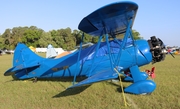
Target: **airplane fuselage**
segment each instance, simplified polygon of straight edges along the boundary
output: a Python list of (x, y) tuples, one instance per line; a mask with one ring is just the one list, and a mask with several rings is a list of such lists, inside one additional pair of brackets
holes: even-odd
[[(101, 53), (101, 54), (94, 57), (92, 55), (94, 52), (85, 57), (79, 61), (78, 62), (80, 63), (75, 63), (69, 66), (62, 66), (61, 68), (61, 63), (64, 64), (67, 58), (71, 57), (74, 55), (78, 54), (78, 52), (73, 53), (64, 57), (57, 59), (49, 59), (38, 57), (36, 60), (36, 64), (37, 62), (40, 66), (33, 68), (35, 67), (29, 68), (25, 68), (21, 70), (17, 70), (13, 76), (18, 79), (38, 78), (43, 78), (60, 77), (79, 76), (90, 76), (95, 74), (100, 71), (105, 71), (109, 69), (111, 69), (111, 63), (117, 68), (120, 72), (126, 70), (130, 67), (136, 65), (141, 66), (147, 64), (148, 64), (152, 61), (152, 57), (149, 46), (146, 40), (139, 40), (135, 41), (135, 46), (130, 45), (123, 49), (122, 50), (120, 54), (119, 53), (120, 49), (115, 46), (114, 49), (112, 45), (111, 49), (114, 50), (111, 54), (112, 60), (110, 62), (109, 53), (102, 51), (106, 53)], [(31, 57), (33, 58), (35, 56), (29, 56), (24, 54), (23, 57), (26, 58), (28, 57), (28, 61)], [(16, 65), (16, 63), (14, 60), (14, 65)], [(77, 57), (75, 57), (75, 60), (77, 60)], [(23, 64), (29, 64), (24, 62)], [(19, 56), (15, 56), (14, 58), (18, 57)], [(17, 67), (20, 66), (19, 64)], [(18, 54), (21, 55), (23, 54)], [(17, 60), (19, 59), (14, 59)]]

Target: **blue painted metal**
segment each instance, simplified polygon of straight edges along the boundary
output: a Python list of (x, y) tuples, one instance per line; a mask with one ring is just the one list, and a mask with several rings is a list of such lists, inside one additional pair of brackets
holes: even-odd
[(72, 88), (81, 86), (94, 83), (97, 82), (108, 80), (118, 78), (118, 74), (111, 70), (113, 69), (109, 68), (108, 69), (104, 69), (104, 70), (96, 74), (95, 74), (88, 78), (82, 81), (77, 84), (74, 85), (68, 88)]
[[(125, 2), (117, 2), (109, 4), (103, 7), (98, 9), (87, 16), (83, 18), (78, 27), (78, 28), (86, 33), (87, 33), (94, 36), (100, 36), (103, 28), (106, 27), (107, 31), (107, 34), (120, 34), (126, 32), (127, 28), (127, 24), (128, 24), (130, 19), (132, 19), (132, 22), (134, 22), (135, 17), (138, 9), (138, 5), (136, 3), (128, 1), (123, 1)], [(134, 23), (132, 23), (130, 27), (132, 27), (133, 24)]]
[[(115, 68), (126, 76), (125, 80), (132, 81), (132, 85), (125, 88), (125, 92), (133, 93), (135, 94), (150, 93), (154, 91), (157, 85), (151, 80), (146, 80), (148, 75), (143, 72), (140, 72), (139, 67), (148, 64), (152, 61), (152, 55), (148, 42), (145, 40), (133, 40), (131, 30), (136, 14), (138, 7), (137, 3), (131, 2), (117, 2), (105, 6), (95, 11), (84, 18), (83, 18), (78, 27), (81, 30), (86, 33), (96, 36), (100, 36), (100, 40), (98, 44), (95, 44), (85, 49), (80, 50), (58, 59), (49, 59), (43, 58), (37, 55), (33, 52), (26, 46), (20, 43), (16, 47), (13, 60), (13, 67), (8, 70), (4, 73), (5, 76), (14, 75), (12, 76), (18, 79), (39, 78), (65, 77), (74, 77), (74, 83), (77, 76), (84, 76), (88, 77), (88, 78), (78, 83), (69, 88), (71, 88), (106, 80), (118, 78), (118, 73), (114, 72), (114, 68)], [(124, 33), (126, 33), (123, 40), (116, 39), (114, 35)], [(106, 35), (106, 42), (100, 42), (103, 35)], [(107, 41), (110, 36), (113, 36), (114, 40)], [(125, 71), (129, 71), (129, 76), (123, 73)]]
[(133, 82), (133, 78), (127, 75), (128, 76), (125, 75), (124, 81), (131, 82)]
[[(93, 58), (96, 50), (95, 50), (98, 45), (96, 44), (88, 48), (81, 51), (80, 62), (81, 65), (77, 68), (76, 64), (78, 56), (79, 51), (76, 52), (68, 55), (59, 59), (47, 59), (40, 57), (32, 52), (28, 47), (23, 44), (19, 43), (17, 47), (16, 48), (14, 58), (14, 64), (13, 69), (16, 68), (16, 70), (12, 70), (12, 69), (6, 71), (4, 75), (11, 75), (13, 74), (16, 78), (21, 79), (33, 78), (35, 77), (39, 78), (60, 77), (64, 77), (73, 76), (77, 74), (77, 72), (72, 72), (77, 70), (78, 68), (82, 77), (83, 76), (90, 76), (90, 77), (87, 82), (86, 80), (82, 83), (80, 83), (80, 84), (84, 85), (83, 83), (89, 83), (87, 84), (92, 83), (104, 80), (113, 79), (114, 77), (114, 79), (118, 77), (116, 73), (114, 74), (111, 68), (109, 57), (109, 54), (106, 42), (101, 42), (100, 45), (99, 49), (96, 55), (96, 59), (94, 61), (93, 68), (89, 67), (92, 65)], [(143, 56), (145, 55), (140, 53), (142, 52), (138, 52), (137, 57), (135, 57), (136, 53), (134, 51), (134, 46), (131, 46), (131, 42), (130, 44), (126, 45), (131, 47), (129, 47), (123, 50), (122, 51), (120, 59), (120, 64), (119, 62), (118, 66), (121, 67), (121, 71), (123, 71), (134, 65), (138, 63), (141, 65), (150, 63), (152, 61), (147, 61), (144, 56), (144, 59)], [(117, 41), (111, 40), (113, 41), (109, 41), (109, 43), (111, 47), (111, 53), (112, 57), (117, 57), (119, 52), (119, 45)], [(135, 75), (141, 75), (136, 70), (132, 70), (131, 73), (133, 76), (133, 80), (137, 80), (135, 82), (140, 78)], [(140, 40), (142, 41), (135, 41), (135, 43), (138, 42), (140, 48), (141, 47), (140, 45), (148, 42), (144, 40)], [(38, 66), (36, 67), (29, 67), (23, 67), (23, 65), (33, 65), (33, 64)], [(149, 50), (144, 53), (149, 56), (150, 53)], [(92, 70), (91, 76), (87, 73), (90, 70)], [(104, 76), (98, 77), (95, 75), (101, 75), (104, 74)], [(134, 61), (135, 59), (133, 58), (138, 58), (138, 62)], [(146, 45), (145, 49), (149, 49), (148, 45), (147, 47)], [(82, 65), (83, 64), (82, 70), (80, 66)], [(136, 51), (139, 51), (138, 47)], [(79, 86), (79, 84), (77, 85), (74, 86)], [(119, 40), (119, 42), (123, 42), (121, 41)], [(89, 79), (92, 78), (94, 79)]]
[(143, 94), (152, 93), (156, 88), (156, 83), (155, 85), (154, 81), (150, 80), (141, 80), (143, 81), (139, 81), (132, 84), (123, 90), (126, 92), (136, 94)]
[[(80, 62), (79, 64), (81, 52), (82, 48), (82, 44), (84, 40), (84, 32), (82, 35), (82, 40), (80, 44), (80, 49), (78, 55), (76, 66), (76, 67), (80, 66)], [(74, 76), (73, 82), (73, 86), (75, 84), (77, 72), (78, 72), (78, 68), (75, 72), (76, 72)]]
[(89, 76), (88, 77), (90, 77), (90, 75), (91, 75), (94, 64), (94, 61), (96, 57), (95, 57), (100, 46), (100, 43), (102, 39), (102, 35), (101, 35), (98, 41), (98, 42), (95, 52), (92, 62), (91, 67), (89, 71)]
[(111, 54), (110, 45), (108, 41), (108, 34), (106, 32), (106, 36), (104, 37), (106, 37), (106, 41), (108, 53), (109, 55), (108, 54), (110, 62), (111, 70), (114, 71), (114, 67), (115, 67), (113, 64), (112, 58)]
[(127, 46), (124, 45), (126, 45), (128, 38), (130, 30), (130, 27), (132, 23), (132, 22), (131, 18), (129, 24), (127, 24), (127, 29), (125, 33), (125, 34), (122, 45), (120, 47), (119, 53), (117, 58), (116, 65), (117, 66), (120, 61), (119, 61), (118, 57), (122, 56), (121, 55), (122, 50)]
[(137, 82), (145, 79), (144, 78), (144, 77), (141, 73), (138, 66), (136, 65), (134, 66), (133, 66), (129, 68), (132, 76), (133, 76), (134, 80), (133, 78), (133, 82)]

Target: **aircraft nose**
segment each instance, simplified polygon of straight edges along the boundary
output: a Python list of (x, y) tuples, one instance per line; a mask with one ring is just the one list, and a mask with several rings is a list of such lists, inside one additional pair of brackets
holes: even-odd
[(163, 51), (166, 51), (165, 45), (161, 39), (157, 38), (154, 36), (152, 36), (148, 41), (149, 47), (150, 45), (150, 50), (152, 54), (153, 59), (152, 62), (153, 63), (159, 62), (164, 60), (166, 55), (166, 52)]

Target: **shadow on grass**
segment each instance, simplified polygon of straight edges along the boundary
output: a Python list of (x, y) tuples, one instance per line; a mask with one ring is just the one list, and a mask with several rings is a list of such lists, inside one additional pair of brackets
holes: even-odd
[[(55, 81), (68, 82), (72, 82), (74, 79), (74, 77), (61, 77), (57, 78), (38, 78), (37, 81)], [(87, 78), (88, 77), (76, 77), (76, 82), (79, 82)]]
[[(36, 78), (22, 79), (15, 79), (7, 81), (7, 82), (16, 81), (30, 81), (34, 82), (43, 81), (54, 81), (67, 82), (72, 82), (74, 79), (74, 77), (58, 77), (60, 78), (56, 77), (57, 78), (54, 77), (52, 78)], [(79, 82), (87, 78), (88, 77), (77, 77), (76, 80), (76, 82)]]
[[(121, 93), (122, 93), (122, 88), (119, 83), (120, 82), (108, 82), (109, 84), (117, 87), (117, 91)], [(127, 87), (123, 87), (123, 91), (125, 88)]]
[(12, 80), (5, 81), (4, 83), (12, 82), (23, 81), (21, 80), (16, 80), (12, 79)]
[(56, 98), (70, 96), (75, 95), (80, 93), (87, 89), (89, 86), (91, 86), (91, 85), (87, 85), (85, 86), (78, 87), (72, 88), (66, 89), (66, 90), (52, 97), (52, 98)]

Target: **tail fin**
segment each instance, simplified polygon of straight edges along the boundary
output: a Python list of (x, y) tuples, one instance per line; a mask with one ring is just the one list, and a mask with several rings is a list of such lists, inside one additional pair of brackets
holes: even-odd
[[(41, 59), (42, 61), (44, 58), (39, 56), (29, 49), (30, 48), (25, 45), (21, 43), (18, 43), (18, 44), (15, 50), (13, 60), (13, 67), (8, 70), (3, 74), (6, 76), (13, 75), (15, 73), (21, 72), (22, 70), (27, 71), (25, 70), (24, 69), (32, 68), (40, 66)], [(25, 71), (24, 73), (26, 73)]]

